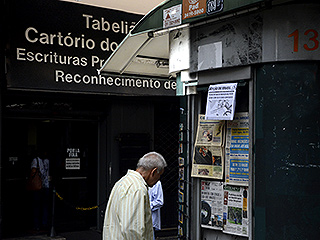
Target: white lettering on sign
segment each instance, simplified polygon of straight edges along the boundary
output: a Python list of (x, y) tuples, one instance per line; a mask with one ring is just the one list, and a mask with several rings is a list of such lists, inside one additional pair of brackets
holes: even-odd
[[(110, 10), (110, 14), (96, 10), (87, 8), (84, 12), (82, 7), (70, 14), (72, 16), (56, 15), (50, 15), (55, 11), (48, 6), (37, 13), (37, 18), (26, 22), (20, 33), (22, 37), (14, 41), (10, 48), (10, 57), (15, 58), (10, 63), (17, 64), (17, 69), (22, 71), (17, 71), (9, 77), (8, 86), (13, 87), (17, 87), (22, 85), (27, 88), (36, 88), (67, 91), (74, 91), (119, 93), (145, 95), (151, 94), (168, 95), (173, 95), (176, 88), (175, 80), (116, 76), (110, 74), (109, 76), (97, 74), (97, 69), (100, 69), (108, 56), (117, 49), (122, 40), (134, 27), (139, 17), (131, 14), (122, 13), (117, 11)], [(35, 80), (26, 83), (21, 80), (25, 77)], [(32, 71), (25, 71), (25, 76), (20, 76), (25, 70), (30, 68)], [(46, 27), (46, 24), (51, 24), (51, 17), (53, 20), (52, 25)], [(177, 17), (172, 11), (170, 17)], [(67, 157), (76, 157), (68, 153)], [(21, 15), (22, 20), (27, 15)], [(150, 94), (147, 90), (151, 90)]]
[(55, 70), (55, 81), (65, 83), (73, 83), (80, 84), (80, 83), (88, 85), (103, 85), (107, 86), (126, 87), (135, 88), (158, 89), (163, 88), (166, 90), (176, 90), (176, 82), (168, 80), (164, 81), (157, 80), (151, 79), (127, 78), (117, 77), (108, 77), (101, 75), (85, 75), (66, 73), (62, 70)]
[(79, 152), (80, 154), (80, 149), (78, 148), (67, 148), (67, 153), (69, 157), (78, 157)]
[(61, 32), (54, 34), (43, 33), (39, 33), (37, 29), (33, 27), (28, 27), (25, 32), (25, 39), (31, 43), (39, 43), (49, 45), (54, 45), (56, 44), (60, 46), (72, 47), (79, 48), (86, 48), (90, 50), (94, 49), (95, 47), (95, 42), (94, 40), (89, 38), (87, 39), (84, 34), (81, 34), (81, 36), (73, 36), (70, 32), (63, 36)]
[(43, 63), (57, 64), (62, 65), (67, 65), (80, 66), (84, 67), (88, 65), (88, 61), (87, 58), (83, 57), (73, 56), (60, 55), (55, 52), (50, 51), (50, 52), (45, 53), (28, 51), (24, 48), (17, 48), (16, 55), (17, 53), (17, 60), (22, 61), (34, 62)]
[(82, 14), (82, 15), (85, 19), (85, 25), (87, 29), (90, 29), (104, 31), (110, 31), (110, 30), (115, 33), (128, 34), (130, 30), (131, 30), (134, 28), (135, 22), (132, 22), (129, 27), (129, 23), (126, 21), (115, 22), (111, 23), (103, 18), (103, 17), (96, 19), (91, 15), (86, 14)]
[(80, 158), (66, 158), (65, 165), (65, 169), (68, 170), (80, 170)]

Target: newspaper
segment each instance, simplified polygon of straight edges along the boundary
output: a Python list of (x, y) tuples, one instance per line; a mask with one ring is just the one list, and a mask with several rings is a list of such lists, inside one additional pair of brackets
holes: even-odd
[(248, 236), (249, 232), (249, 222), (248, 201), (248, 191), (247, 187), (235, 186), (229, 186), (222, 182), (217, 181), (201, 180), (201, 227), (223, 231), (224, 233), (237, 235), (242, 236)]
[(249, 115), (247, 111), (242, 113), (236, 113), (233, 121), (227, 121), (226, 136), (225, 162), (226, 183), (228, 184), (248, 186), (249, 176)]
[(202, 180), (201, 183), (201, 226), (207, 228), (219, 230), (223, 230), (223, 197), (224, 193), (223, 186), (223, 182), (213, 181)]
[(224, 121), (214, 120), (207, 120), (205, 119), (205, 115), (201, 114), (200, 113), (199, 117), (197, 135), (196, 141), (196, 145), (213, 146), (223, 146), (224, 142), (224, 127), (225, 123)]
[(224, 157), (223, 148), (219, 147), (203, 146), (195, 146), (194, 150), (194, 154), (192, 168), (192, 172), (191, 176), (196, 177), (211, 178), (218, 179), (223, 179)]
[(225, 83), (227, 84), (222, 84), (210, 85), (208, 92), (206, 111), (205, 115), (206, 119), (217, 120), (233, 120), (235, 110), (236, 100), (235, 102), (237, 83)]
[(223, 214), (223, 232), (226, 233), (242, 236), (249, 236), (249, 224), (248, 215), (249, 217), (248, 208), (248, 191), (247, 187), (235, 186), (230, 186), (226, 185), (224, 188)]
[(191, 176), (194, 177), (212, 178), (217, 179), (223, 179), (224, 163), (224, 147), (223, 149), (224, 141), (224, 126), (225, 122), (221, 121), (205, 120), (205, 116), (200, 114), (199, 117), (197, 135), (193, 155), (193, 160)]

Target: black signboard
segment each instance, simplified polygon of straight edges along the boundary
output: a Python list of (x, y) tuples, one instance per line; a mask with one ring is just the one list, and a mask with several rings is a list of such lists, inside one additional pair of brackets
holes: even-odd
[[(103, 62), (109, 57), (128, 33), (143, 16), (110, 9), (87, 6), (81, 4), (51, 0), (12, 0), (6, 2), (6, 24), (8, 34), (7, 45), (7, 89), (17, 89), (51, 91), (60, 91), (94, 93), (145, 95), (175, 95), (174, 84), (169, 84), (165, 80), (141, 79), (149, 82), (149, 84), (126, 84), (120, 84), (117, 77), (105, 75), (98, 75), (97, 69), (101, 67)], [(155, 87), (153, 81), (159, 81)]]

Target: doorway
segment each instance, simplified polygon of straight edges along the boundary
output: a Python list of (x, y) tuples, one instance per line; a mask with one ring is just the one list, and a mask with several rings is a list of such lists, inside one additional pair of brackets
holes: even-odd
[(96, 211), (81, 211), (76, 209), (76, 207), (91, 207), (97, 203), (97, 162), (98, 121), (39, 119), (13, 118), (5, 118), (3, 124), (3, 150), (2, 171), (3, 221), (3, 228), (4, 236), (12, 236), (23, 235), (34, 228), (33, 219), (34, 219), (33, 202), (32, 193), (25, 190), (26, 179), (29, 174), (32, 160), (36, 157), (37, 152), (45, 152), (50, 162), (50, 197), (47, 199), (49, 208), (49, 225), (51, 221), (52, 203), (53, 186), (61, 198), (56, 199), (55, 224), (57, 232), (78, 230), (79, 228), (85, 229), (96, 225)]

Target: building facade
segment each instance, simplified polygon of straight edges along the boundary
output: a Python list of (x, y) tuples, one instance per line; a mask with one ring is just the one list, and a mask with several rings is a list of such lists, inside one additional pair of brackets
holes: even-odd
[[(101, 70), (132, 74), (135, 69), (145, 69), (150, 76), (159, 75), (175, 77), (177, 81), (177, 94), (181, 96), (180, 105), (178, 218), (178, 235), (181, 239), (316, 239), (319, 232), (318, 208), (319, 195), (319, 130), (319, 16), (319, 3), (315, 1), (244, 1), (219, 0), (177, 1), (167, 1), (143, 18), (112, 56), (105, 63)], [(231, 104), (235, 113), (233, 120), (222, 117), (213, 118), (225, 127), (225, 136), (214, 128), (219, 124), (203, 118), (209, 116), (216, 98), (222, 101), (219, 108), (229, 110)], [(217, 136), (216, 143), (211, 143), (213, 135), (200, 135), (206, 133), (211, 129)], [(227, 94), (222, 92), (230, 84), (236, 84), (236, 88)], [(123, 58), (130, 59), (122, 66), (116, 66)], [(232, 93), (236, 93), (230, 103), (227, 96)], [(151, 58), (155, 66), (158, 62), (158, 68), (150, 68)], [(169, 66), (166, 71), (160, 68), (161, 64)], [(127, 51), (127, 44), (133, 46), (134, 50)], [(219, 88), (220, 94), (214, 93)]]
[(26, 179), (30, 172), (32, 160), (41, 153), (46, 155), (50, 162), (50, 195), (45, 202), (48, 222), (47, 229), (52, 227), (52, 197), (55, 198), (54, 226), (57, 232), (81, 230), (92, 228), (101, 229), (107, 199), (114, 183), (130, 169), (134, 169), (139, 158), (149, 151), (154, 150), (162, 153), (168, 162), (168, 170), (162, 183), (165, 193), (166, 205), (163, 212), (163, 228), (170, 228), (177, 223), (168, 213), (173, 212), (174, 204), (177, 200), (175, 179), (178, 167), (175, 163), (178, 146), (175, 141), (178, 137), (179, 100), (175, 95), (174, 80), (139, 76), (123, 76), (106, 73), (100, 76), (97, 70), (101, 68), (103, 62), (115, 50), (122, 40), (143, 16), (113, 9), (102, 8), (64, 1), (1, 1), (2, 21), (1, 19), (2, 46), (5, 51), (1, 51), (1, 120), (1, 210), (0, 214), (1, 232), (0, 237), (18, 236), (28, 234), (34, 227), (34, 213), (37, 203), (30, 192), (26, 191)]

